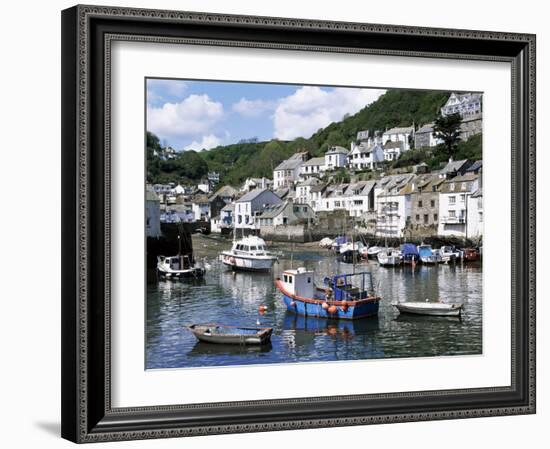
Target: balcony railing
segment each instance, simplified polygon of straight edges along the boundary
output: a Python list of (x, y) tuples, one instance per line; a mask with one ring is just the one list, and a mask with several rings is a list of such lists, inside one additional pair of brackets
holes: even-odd
[(466, 222), (466, 218), (464, 217), (456, 217), (449, 216), (445, 217), (441, 217), (440, 221), (443, 223), (448, 224), (463, 224)]

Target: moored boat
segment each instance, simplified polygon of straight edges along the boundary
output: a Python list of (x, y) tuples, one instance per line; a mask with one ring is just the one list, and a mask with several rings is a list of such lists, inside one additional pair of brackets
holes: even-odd
[(449, 304), (438, 302), (401, 302), (399, 303), (392, 303), (392, 306), (398, 309), (400, 313), (406, 313), (419, 315), (440, 316), (460, 316), (463, 307), (463, 303), (457, 303)]
[(377, 246), (369, 246), (367, 250), (367, 254), (368, 258), (372, 259), (376, 259), (378, 254), (382, 249), (381, 247)]
[(439, 253), (441, 257), (443, 263), (455, 262), (460, 259), (462, 254), (461, 253), (458, 249), (453, 246), (443, 246), (439, 249)]
[(282, 273), (282, 277), (275, 281), (276, 287), (282, 294), (282, 298), (289, 312), (305, 316), (338, 319), (357, 319), (377, 315), (379, 306), (380, 297), (375, 294), (372, 279), (372, 275), (369, 271), (351, 274), (343, 274), (325, 278), (323, 287), (316, 286), (314, 272), (301, 267), (295, 270), (287, 270)]
[(414, 264), (420, 262), (420, 257), (417, 246), (411, 243), (403, 243), (400, 248), (403, 259), (403, 264)]
[(338, 257), (340, 261), (347, 263), (353, 263), (357, 262), (362, 259), (362, 255), (364, 248), (363, 242), (349, 242), (344, 244), (340, 248)]
[(191, 256), (184, 255), (170, 256), (161, 256), (163, 255), (157, 257), (157, 272), (160, 278), (165, 279), (181, 280), (182, 279), (198, 279), (204, 277), (205, 269), (201, 267), (196, 266)]
[(229, 326), (217, 324), (194, 324), (187, 327), (198, 340), (209, 343), (224, 344), (253, 345), (263, 345), (270, 342), (273, 328), (247, 327)]
[(432, 264), (430, 265), (441, 263), (442, 261), (441, 257), (439, 253), (433, 251), (431, 245), (422, 244), (418, 246), (418, 250), (420, 261), (424, 264)]
[(391, 267), (398, 266), (402, 263), (403, 257), (400, 251), (394, 248), (385, 248), (379, 252), (377, 256), (378, 261), (381, 266)]
[(264, 240), (256, 236), (249, 236), (238, 240), (234, 241), (230, 250), (224, 251), (219, 256), (221, 262), (227, 266), (234, 270), (265, 271), (270, 270), (278, 257), (267, 250), (267, 246)]
[(467, 262), (478, 261), (480, 260), (480, 251), (476, 248), (464, 248), (462, 249), (463, 253), (463, 260)]

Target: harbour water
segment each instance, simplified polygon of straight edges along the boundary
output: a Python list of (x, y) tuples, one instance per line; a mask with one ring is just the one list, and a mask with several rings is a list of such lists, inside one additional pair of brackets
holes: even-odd
[[(371, 270), (378, 294), (382, 297), (378, 317), (352, 321), (306, 318), (287, 312), (273, 281), (285, 269), (301, 266), (315, 270), (318, 284), (327, 275), (352, 272), (353, 265), (338, 262), (334, 255), (313, 245), (270, 245), (270, 249), (281, 253), (280, 258), (270, 273), (233, 273), (216, 260), (219, 252), (230, 247), (231, 241), (207, 236), (194, 236), (195, 259), (207, 262), (210, 266), (204, 280), (192, 282), (162, 281), (147, 285), (146, 314), (146, 369), (195, 367), (394, 358), (482, 354), (482, 271), (480, 263), (392, 268), (379, 267), (376, 262), (356, 264), (355, 271)], [(261, 326), (274, 328), (271, 345), (263, 347), (245, 347), (200, 343), (185, 327), (191, 324), (211, 322), (230, 325), (256, 326), (259, 319)], [(432, 300), (439, 298), (445, 302), (464, 302), (464, 311), (461, 318), (453, 318), (400, 315), (390, 303), (397, 301), (425, 301), (426, 297)], [(268, 309), (261, 315), (258, 310), (260, 305), (265, 305)]]

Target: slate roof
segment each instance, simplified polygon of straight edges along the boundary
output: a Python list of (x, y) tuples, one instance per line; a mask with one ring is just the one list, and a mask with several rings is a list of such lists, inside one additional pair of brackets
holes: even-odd
[(476, 171), (482, 168), (482, 160), (477, 160), (469, 167), (465, 170), (466, 173)]
[(414, 132), (414, 127), (412, 126), (408, 126), (410, 127), (395, 127), (388, 130), (383, 133), (385, 134), (401, 134), (410, 133)]
[(302, 163), (302, 166), (309, 166), (324, 165), (325, 163), (325, 158), (323, 157), (318, 157), (310, 159), (307, 161)]
[(432, 123), (428, 124), (426, 124), (419, 128), (416, 132), (416, 134), (431, 133), (434, 131), (434, 124)]
[(339, 146), (332, 146), (326, 153), (327, 155), (332, 154), (339, 154), (337, 153), (344, 154), (349, 154), (349, 152), (346, 148)]
[(270, 191), (267, 189), (256, 189), (247, 193), (237, 200), (237, 202), (245, 202), (254, 200), (257, 197), (261, 194), (267, 191)]

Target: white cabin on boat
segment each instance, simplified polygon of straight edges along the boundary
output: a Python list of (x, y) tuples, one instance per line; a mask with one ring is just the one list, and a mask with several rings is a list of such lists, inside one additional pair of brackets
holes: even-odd
[(305, 298), (314, 298), (315, 286), (314, 271), (308, 271), (303, 266), (295, 270), (288, 270), (284, 271), (281, 277), (281, 284), (285, 291), (293, 295)]

